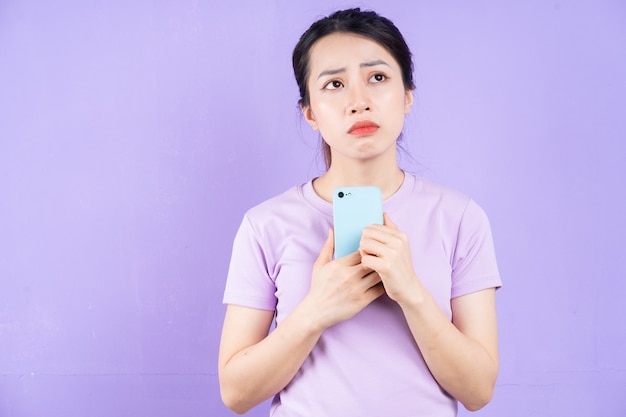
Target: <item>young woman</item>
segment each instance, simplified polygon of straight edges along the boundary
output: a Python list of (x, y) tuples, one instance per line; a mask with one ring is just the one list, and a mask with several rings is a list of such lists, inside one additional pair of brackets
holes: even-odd
[[(246, 213), (235, 239), (224, 299), (227, 306), (219, 354), (219, 376), (223, 402), (235, 412), (243, 413), (273, 396), (271, 416), (456, 416), (458, 400), (469, 410), (478, 410), (491, 400), (498, 371), (495, 289), (501, 286), (488, 221), (482, 209), (462, 194), (400, 170), (397, 161), (397, 142), (413, 102), (412, 56), (399, 30), (387, 19), (369, 11), (354, 9), (337, 12), (313, 24), (302, 36), (293, 53), (293, 65), (301, 96), (300, 104), (304, 118), (323, 138), (328, 170), (323, 175), (254, 207)], [(375, 185), (383, 192), (384, 224), (364, 228), (358, 252), (333, 260), (332, 193), (337, 187)], [(274, 319), (276, 328), (269, 332)]]

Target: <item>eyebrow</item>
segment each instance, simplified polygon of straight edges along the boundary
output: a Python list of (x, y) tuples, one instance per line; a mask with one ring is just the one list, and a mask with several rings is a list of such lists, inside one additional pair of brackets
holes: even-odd
[[(343, 68), (331, 69), (323, 71), (319, 74), (318, 79), (319, 79), (325, 76), (330, 76), (338, 74), (343, 72), (347, 69), (344, 66)], [(373, 60), (375, 61), (370, 61), (362, 63), (358, 66), (361, 68), (374, 67), (374, 66), (383, 65), (390, 67), (389, 64), (382, 60)]]

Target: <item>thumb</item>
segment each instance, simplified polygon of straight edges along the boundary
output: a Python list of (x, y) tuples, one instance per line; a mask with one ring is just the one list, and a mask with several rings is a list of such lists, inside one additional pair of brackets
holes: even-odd
[(322, 266), (329, 262), (333, 260), (334, 244), (334, 232), (332, 228), (328, 230), (329, 232), (328, 236), (314, 265), (314, 269)]
[(383, 212), (383, 222), (385, 226), (388, 226), (392, 228), (393, 229), (398, 230), (398, 228), (396, 224), (390, 219), (389, 215), (385, 212), (384, 214)]

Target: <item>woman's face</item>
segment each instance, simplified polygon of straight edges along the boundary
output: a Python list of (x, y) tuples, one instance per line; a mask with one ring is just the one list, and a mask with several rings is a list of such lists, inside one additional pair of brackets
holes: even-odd
[(412, 91), (405, 91), (400, 67), (392, 55), (377, 43), (365, 37), (347, 33), (334, 33), (318, 40), (310, 50), (308, 89), (311, 104), (302, 108), (305, 118), (314, 129), (319, 131), (331, 150), (333, 165), (343, 160), (368, 160), (385, 155), (391, 155), (395, 159), (395, 143), (402, 130), (405, 116), (409, 112), (412, 102)]

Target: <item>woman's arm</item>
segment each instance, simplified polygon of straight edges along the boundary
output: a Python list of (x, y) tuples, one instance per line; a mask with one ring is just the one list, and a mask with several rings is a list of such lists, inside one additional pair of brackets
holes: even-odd
[(468, 410), (475, 411), (483, 407), (491, 400), (499, 368), (498, 359), (497, 334), (495, 303), (495, 289), (488, 289), (456, 298), (451, 301), (453, 318), (451, 323), (427, 292), (422, 298), (416, 296), (412, 301), (401, 304), (409, 327), (431, 372), (443, 389), (459, 400)]
[(267, 335), (275, 312), (228, 305), (221, 339), (219, 359), (219, 378), (222, 399), (228, 408), (241, 414), (276, 394), (289, 383), (313, 348), (322, 332), (309, 318), (316, 316), (304, 306), (299, 306), (272, 332)]
[(360, 264), (360, 255), (355, 253), (333, 261), (333, 236), (331, 232), (314, 266), (310, 291), (302, 302), (268, 335), (274, 312), (229, 305), (227, 309), (221, 340), (219, 359), (219, 376), (222, 399), (229, 408), (238, 413), (243, 413), (279, 392), (291, 381), (312, 350), (325, 329), (356, 314), (385, 292), (380, 285), (380, 276)]
[(399, 230), (385, 213), (385, 226), (378, 225), (367, 228), (363, 233), (361, 244), (362, 261), (364, 265), (378, 272), (384, 284), (387, 294), (401, 306), (412, 334), (433, 376), (446, 391), (461, 402), (468, 410), (479, 410), (491, 400), (498, 372), (497, 328), (495, 302), (495, 289), (489, 289), (451, 299), (452, 323), (439, 307), (414, 272), (407, 236)]

